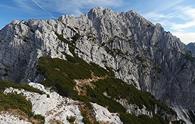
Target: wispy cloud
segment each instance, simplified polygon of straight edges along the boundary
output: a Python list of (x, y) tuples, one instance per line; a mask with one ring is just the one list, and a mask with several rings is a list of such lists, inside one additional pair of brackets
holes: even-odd
[(1, 0), (0, 3), (0, 7), (2, 12), (0, 14), (0, 28), (1, 28), (11, 21), (17, 19), (21, 19), (23, 20), (31, 18), (38, 18), (42, 19), (49, 18), (58, 17), (61, 15), (65, 14), (72, 15), (76, 15), (76, 16), (86, 12), (91, 8), (99, 6), (106, 8), (113, 8), (122, 7), (124, 3), (124, 0)]
[(97, 6), (108, 7), (114, 7), (121, 6), (123, 4), (123, 0), (13, 0), (19, 5), (17, 6), (23, 7), (29, 10), (30, 9), (35, 9), (33, 5), (31, 4), (34, 3), (39, 8), (46, 13), (51, 16), (52, 15), (51, 13), (53, 12), (63, 14), (67, 14), (78, 15), (82, 13), (82, 9), (85, 8), (89, 8)]
[(27, 11), (32, 11), (34, 9), (32, 5), (31, 0), (26, 1), (28, 0), (13, 0), (13, 1), (15, 4), (16, 5), (12, 7), (19, 8), (21, 8)]
[(183, 5), (181, 1), (174, 4), (172, 4), (172, 6), (167, 9), (170, 11), (164, 10), (156, 11), (145, 13), (145, 17), (149, 19), (153, 22), (157, 23), (161, 23), (165, 29), (170, 31), (175, 35), (181, 39), (184, 43), (188, 43), (194, 41), (195, 43), (195, 7), (194, 7), (187, 5)]
[(48, 14), (50, 16), (54, 18), (55, 17), (51, 14), (53, 13), (51, 13), (43, 7), (41, 7), (43, 6), (39, 4), (36, 0), (32, 0), (32, 2), (36, 5), (42, 10)]
[(158, 7), (156, 7), (158, 8), (153, 11), (158, 12), (160, 12), (165, 11), (178, 5), (179, 4), (183, 3), (185, 0), (170, 0), (172, 1), (168, 0), (164, 0), (163, 2), (158, 1), (159, 3)]
[(186, 44), (190, 43), (191, 42), (195, 42), (195, 32), (187, 32), (183, 31), (185, 32), (172, 32), (173, 34), (174, 35), (178, 37)]
[(182, 23), (178, 23), (178, 24), (176, 23), (172, 25), (173, 30), (180, 31), (184, 31), (186, 29), (191, 28), (195, 28), (195, 8), (189, 6), (185, 7), (180, 7), (179, 6), (178, 11), (182, 16), (183, 14), (183, 18), (180, 19), (187, 20)]

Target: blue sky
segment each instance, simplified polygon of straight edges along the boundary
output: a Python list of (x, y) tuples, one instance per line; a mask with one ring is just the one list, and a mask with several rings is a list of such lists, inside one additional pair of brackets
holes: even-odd
[(122, 11), (134, 10), (136, 11), (154, 23), (161, 23), (166, 30), (171, 32), (178, 37), (185, 43), (191, 42), (195, 42), (195, 0), (0, 0), (0, 29), (15, 19), (24, 20), (33, 18), (34, 19), (42, 19), (55, 18), (60, 16), (64, 14), (75, 15), (79, 15), (82, 13), (87, 13), (90, 8), (100, 6), (106, 8), (111, 8), (115, 11), (121, 12)]

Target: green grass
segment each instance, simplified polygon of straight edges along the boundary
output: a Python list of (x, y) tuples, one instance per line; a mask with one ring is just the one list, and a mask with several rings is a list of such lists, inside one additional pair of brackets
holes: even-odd
[(38, 89), (34, 88), (30, 86), (26, 83), (14, 83), (10, 81), (0, 81), (0, 92), (2, 92), (7, 88), (12, 87), (18, 89), (23, 89), (27, 91), (34, 92), (42, 94), (44, 93)]
[[(144, 104), (148, 110), (154, 112), (155, 108), (155, 105), (157, 105), (159, 109), (163, 112), (171, 114), (175, 114), (174, 111), (154, 98), (150, 93), (144, 92), (137, 89), (132, 85), (127, 84), (121, 80), (115, 78), (113, 72), (109, 68), (106, 70), (97, 65), (93, 63), (88, 63), (81, 59), (77, 57), (72, 57), (67, 54), (67, 61), (59, 59), (53, 59), (45, 57), (40, 58), (38, 64), (38, 68), (39, 72), (45, 76), (46, 80), (41, 83), (46, 86), (53, 87), (53, 89), (57, 91), (60, 95), (70, 97), (76, 100), (82, 101), (86, 104), (93, 102), (103, 106), (109, 109), (109, 111), (119, 113), (121, 120), (123, 120), (125, 124), (130, 124), (137, 121), (137, 124), (141, 124), (146, 122), (149, 123), (158, 122), (155, 124), (165, 124), (159, 116), (162, 113), (157, 114), (154, 118), (150, 118), (143, 116), (137, 117), (133, 115), (127, 114), (125, 108), (115, 100), (118, 99), (125, 99), (131, 104), (137, 104), (141, 109)], [(104, 76), (108, 75), (106, 79), (99, 80), (93, 83), (95, 87), (86, 86), (87, 92), (87, 96), (79, 96), (74, 89), (75, 85), (74, 79), (86, 79), (91, 78), (92, 72), (96, 76)], [(108, 95), (107, 97), (103, 94), (105, 91)], [(140, 121), (144, 119), (146, 121)]]
[(9, 109), (18, 109), (24, 112), (25, 113), (30, 116), (32, 113), (32, 106), (31, 102), (27, 101), (24, 96), (16, 94), (6, 94), (0, 93), (0, 111), (5, 111)]
[[(17, 84), (10, 81), (0, 81), (0, 111), (17, 110), (23, 112), (28, 118), (31, 122), (31, 119), (34, 120), (40, 124), (43, 124), (44, 122), (44, 117), (43, 117), (39, 115), (34, 115), (34, 113), (32, 113), (32, 105), (30, 101), (27, 101), (25, 97), (20, 94), (11, 93), (7, 94), (4, 94), (3, 91), (7, 88), (12, 87), (18, 89), (23, 89), (30, 92), (34, 92), (38, 93), (43, 94), (43, 92), (30, 86), (27, 84)], [(23, 113), (19, 113), (17, 114), (21, 114)]]
[[(30, 101), (27, 101), (25, 97), (19, 94), (9, 93), (11, 94), (5, 94), (0, 92), (0, 111), (9, 111), (7, 110), (12, 111), (17, 110), (17, 112), (21, 112), (20, 111), (24, 113), (28, 118), (31, 122), (31, 119), (38, 121), (41, 124), (43, 124), (45, 119), (44, 118), (43, 116), (39, 115), (34, 115), (34, 113), (32, 113), (32, 105)], [(21, 113), (17, 113), (20, 115), (25, 116)]]
[(131, 114), (125, 113), (121, 113), (121, 116), (120, 117), (124, 124), (168, 124), (168, 121), (164, 120), (160, 117), (159, 116), (155, 116), (152, 118), (149, 117), (145, 115), (141, 115), (137, 117), (137, 116)]
[[(105, 100), (109, 98), (108, 97), (104, 98), (106, 96), (102, 96), (105, 91), (110, 97), (109, 99), (110, 99), (114, 101), (114, 99), (126, 99), (129, 103), (130, 104), (137, 104), (141, 109), (144, 104), (149, 111), (154, 111), (155, 107), (155, 105), (157, 105), (164, 110), (166, 110), (166, 112), (172, 113), (171, 109), (170, 109), (154, 98), (150, 93), (141, 91), (137, 89), (132, 85), (128, 85), (121, 80), (119, 79), (112, 78), (108, 78), (103, 80), (97, 80), (99, 81), (92, 83), (95, 84), (95, 88), (94, 89), (90, 89), (90, 87), (88, 93), (90, 94), (87, 96), (93, 96), (94, 94), (94, 98), (98, 99), (99, 96), (101, 101), (97, 103), (105, 102), (101, 100), (105, 99)], [(93, 101), (93, 98), (92, 99)]]
[(107, 107), (110, 112), (126, 112), (125, 108), (120, 104), (113, 99), (114, 98), (109, 98), (103, 95), (103, 92), (99, 91), (97, 86), (95, 89), (93, 89), (88, 87), (87, 96), (86, 95), (85, 100), (89, 100), (86, 102), (93, 102), (105, 107)]
[[(14, 83), (10, 81), (0, 81), (0, 111), (6, 111), (11, 109), (12, 110), (17, 110), (23, 112), (27, 116), (30, 121), (33, 120), (35, 120), (39, 124), (43, 124), (44, 122), (44, 117), (43, 117), (39, 115), (34, 115), (32, 112), (32, 105), (30, 101), (27, 101), (25, 97), (19, 94), (12, 93), (6, 94), (3, 93), (6, 88), (12, 87), (18, 89), (23, 89), (30, 92), (34, 92), (36, 93), (43, 94), (43, 92), (38, 89), (34, 88), (30, 86), (26, 83)], [(20, 114), (22, 113), (17, 113)]]
[(46, 78), (47, 79), (43, 82), (42, 83), (46, 86), (50, 86), (57, 90), (60, 94), (60, 95), (72, 97), (76, 95), (77, 94), (74, 89), (75, 84), (74, 79), (86, 79), (91, 78), (91, 76), (92, 72), (95, 76), (103, 76), (107, 74), (109, 74), (109, 72), (104, 69), (101, 68), (97, 65), (92, 64), (94, 63), (89, 64), (77, 57), (72, 57), (67, 55), (67, 60), (69, 61), (66, 61), (58, 59), (44, 58), (40, 58), (39, 61), (38, 65), (38, 69)]

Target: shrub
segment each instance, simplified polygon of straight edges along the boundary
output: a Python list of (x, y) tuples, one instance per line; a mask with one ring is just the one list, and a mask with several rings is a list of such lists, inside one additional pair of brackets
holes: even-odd
[(0, 111), (5, 111), (9, 109), (17, 109), (22, 111), (28, 115), (29, 116), (30, 116), (32, 112), (31, 113), (32, 109), (32, 105), (31, 102), (26, 100), (24, 96), (16, 94), (6, 94), (0, 93)]
[[(165, 113), (175, 114), (172, 109), (171, 109), (154, 98), (150, 93), (141, 91), (137, 89), (132, 85), (127, 84), (121, 80), (114, 77), (114, 73), (109, 68), (106, 70), (97, 65), (93, 63), (88, 63), (81, 59), (77, 57), (72, 57), (67, 54), (67, 61), (59, 59), (52, 59), (47, 57), (43, 57), (39, 59), (38, 65), (38, 69), (45, 77), (47, 79), (42, 82), (43, 85), (52, 87), (61, 95), (70, 97), (76, 100), (80, 100), (86, 104), (93, 102), (108, 108), (110, 112), (115, 112), (120, 114), (120, 117), (123, 122), (127, 124), (142, 124), (146, 122), (149, 123), (158, 122), (155, 124), (161, 123), (162, 119), (159, 117), (150, 118), (143, 116), (136, 117), (136, 116), (126, 113), (126, 109), (120, 104), (115, 99), (126, 99), (129, 104), (135, 104), (142, 108), (144, 104), (148, 110), (154, 112), (156, 104), (161, 110), (167, 112)], [(108, 78), (102, 79), (92, 83), (95, 87), (86, 86), (87, 91), (85, 96), (79, 96), (74, 89), (75, 85), (74, 79), (87, 79), (91, 78), (92, 72), (96, 76), (105, 76)], [(84, 120), (87, 124), (89, 120), (84, 116)], [(107, 96), (103, 95), (105, 91), (109, 95)], [(140, 121), (144, 119), (146, 121)]]
[(67, 119), (70, 123), (74, 123), (76, 119), (74, 116), (69, 116), (71, 117), (67, 117)]
[(2, 92), (7, 88), (12, 87), (18, 89), (23, 89), (27, 91), (34, 92), (42, 94), (44, 93), (38, 89), (34, 88), (30, 86), (26, 83), (14, 83), (10, 81), (0, 81), (0, 91)]
[[(33, 92), (42, 93), (42, 91), (41, 91), (29, 86), (28, 84), (15, 84), (11, 82), (7, 81), (1, 81), (0, 90), (0, 111), (16, 110), (16, 111), (25, 113), (25, 114), (29, 119), (29, 120), (33, 122), (34, 121), (38, 122), (38, 124), (44, 124), (44, 117), (43, 117), (40, 115), (34, 115), (32, 112), (32, 105), (30, 101), (27, 101), (25, 97), (20, 94), (8, 93), (10, 94), (5, 94), (2, 92), (6, 89), (5, 88), (11, 87), (19, 89), (24, 89), (28, 91)], [(20, 114), (19, 112), (18, 114)]]
[(99, 66), (92, 63), (91, 64), (87, 63), (83, 60), (77, 57), (72, 57), (67, 55), (67, 60), (69, 61), (66, 61), (58, 59), (53, 59), (45, 57), (44, 58), (40, 58), (38, 64), (38, 69), (46, 78), (47, 79), (43, 82), (42, 83), (46, 86), (51, 86), (58, 91), (61, 95), (66, 96), (72, 97), (75, 96), (76, 93), (74, 89), (75, 84), (74, 80), (77, 79), (86, 79), (91, 78), (91, 76), (92, 72), (95, 76), (103, 76), (107, 74), (109, 74), (109, 72), (104, 69), (99, 67)]
[(121, 112), (120, 117), (124, 124), (168, 124), (168, 121), (164, 120), (158, 116), (155, 115), (155, 116), (151, 118), (145, 115), (141, 115), (137, 117), (137, 116), (127, 113), (122, 113)]
[(37, 114), (39, 115), (33, 115), (32, 119), (33, 117), (33, 120), (37, 120), (33, 123), (38, 124), (44, 124), (45, 122), (45, 117), (42, 117), (44, 116)]

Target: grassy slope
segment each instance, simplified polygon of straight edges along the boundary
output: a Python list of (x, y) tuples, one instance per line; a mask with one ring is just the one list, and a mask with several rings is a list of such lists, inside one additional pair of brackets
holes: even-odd
[(0, 81), (0, 91), (2, 92), (7, 88), (12, 87), (18, 89), (23, 89), (30, 92), (35, 92), (41, 94), (43, 94), (43, 92), (38, 89), (34, 88), (30, 86), (26, 83), (21, 83), (17, 84), (19, 83), (15, 83), (8, 81)]
[[(149, 111), (154, 111), (155, 103), (163, 111), (170, 114), (175, 114), (172, 110), (165, 105), (156, 100), (150, 93), (144, 92), (137, 90), (133, 85), (128, 85), (121, 80), (117, 79), (113, 76), (113, 73), (102, 68), (97, 65), (91, 63), (87, 63), (81, 59), (77, 57), (72, 57), (67, 55), (67, 61), (56, 59), (47, 58), (47, 57), (40, 58), (38, 65), (39, 70), (47, 79), (42, 83), (46, 86), (50, 86), (54, 88), (58, 93), (64, 96), (70, 97), (74, 99), (82, 101), (86, 103), (95, 102), (103, 106), (108, 108), (112, 112), (116, 112), (120, 113), (120, 117), (122, 121), (126, 124), (132, 124), (130, 123), (139, 124), (145, 124), (149, 123), (150, 124), (154, 122), (157, 124), (168, 123), (157, 115), (153, 118), (149, 118), (146, 116), (141, 116), (137, 117), (133, 115), (129, 114), (124, 111), (126, 111), (124, 107), (115, 101), (115, 99), (123, 98), (128, 100), (128, 102), (138, 105), (140, 108), (143, 105), (145, 105)], [(87, 96), (79, 96), (74, 89), (75, 84), (74, 79), (86, 79), (91, 78), (91, 73), (97, 76), (103, 76), (107, 75), (108, 78), (94, 82), (95, 88), (87, 87)], [(102, 94), (107, 91), (108, 97)]]
[(2, 93), (0, 93), (0, 111), (5, 111), (9, 109), (18, 109), (30, 116), (32, 114), (31, 110), (32, 106), (31, 102), (30, 102), (25, 99), (26, 98), (22, 96), (17, 94), (6, 94), (6, 95)]

